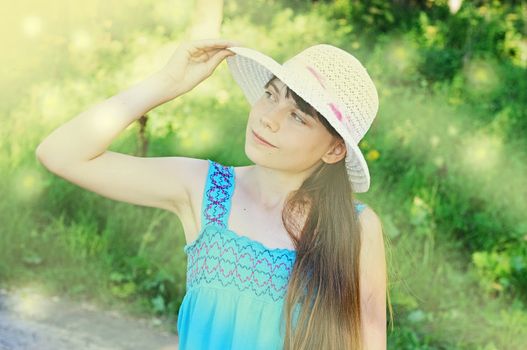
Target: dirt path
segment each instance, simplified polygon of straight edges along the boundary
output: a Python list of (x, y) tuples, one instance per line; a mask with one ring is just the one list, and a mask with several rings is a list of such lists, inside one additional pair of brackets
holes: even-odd
[(155, 326), (152, 319), (141, 319), (129, 317), (116, 312), (101, 310), (92, 305), (83, 303), (79, 304), (56, 297), (47, 298), (29, 290), (8, 291), (0, 288), (0, 350), (60, 350), (64, 349), (101, 350), (146, 350), (177, 350), (178, 338), (169, 332), (162, 330), (160, 326)]

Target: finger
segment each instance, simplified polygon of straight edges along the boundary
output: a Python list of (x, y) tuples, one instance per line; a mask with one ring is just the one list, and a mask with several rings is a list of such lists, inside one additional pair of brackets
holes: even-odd
[(202, 60), (207, 60), (218, 52), (222, 50), (225, 50), (225, 48), (194, 48), (189, 51), (192, 57), (201, 57), (204, 59)]
[(226, 49), (225, 49), (218, 52), (211, 57), (208, 63), (211, 71), (213, 71), (221, 62), (225, 57), (235, 54), (233, 52)]
[(220, 42), (215, 39), (204, 39), (202, 40), (189, 41), (181, 43), (181, 47), (185, 49), (189, 52), (193, 54), (214, 50), (220, 50), (230, 46), (236, 46), (239, 44), (236, 42)]
[(217, 51), (227, 49), (233, 46), (221, 46), (219, 47), (213, 47), (197, 48), (198, 51), (202, 52), (206, 52), (210, 54), (211, 52), (214, 53)]

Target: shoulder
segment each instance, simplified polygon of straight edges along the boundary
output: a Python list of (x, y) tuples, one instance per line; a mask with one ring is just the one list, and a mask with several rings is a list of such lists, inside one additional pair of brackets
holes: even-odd
[(383, 237), (383, 231), (382, 222), (379, 216), (372, 207), (365, 203), (358, 200), (354, 200), (354, 205), (358, 213), (358, 220), (361, 227), (361, 235), (362, 241), (367, 240), (366, 245), (368, 243), (374, 247), (379, 248), (379, 244), (384, 242)]
[(373, 293), (385, 290), (386, 276), (386, 266), (385, 247), (384, 234), (381, 220), (378, 215), (370, 206), (366, 206), (359, 216), (359, 221), (361, 228), (361, 241), (360, 258), (361, 278), (363, 282), (364, 296), (369, 297)]
[(378, 214), (369, 206), (365, 205), (358, 217), (361, 228), (361, 250), (362, 258), (370, 260), (367, 265), (376, 261), (380, 262), (384, 262), (384, 235), (382, 222)]
[(358, 216), (360, 224), (362, 228), (363, 232), (371, 232), (370, 236), (373, 235), (377, 235), (382, 234), (382, 223), (380, 218), (378, 214), (374, 210), (374, 209), (365, 203), (361, 202), (357, 202), (356, 206), (359, 212), (359, 216)]
[(188, 179), (190, 183), (197, 184), (196, 181), (205, 176), (208, 171), (209, 167), (209, 160), (205, 159), (192, 158), (174, 157), (174, 159), (184, 159), (184, 164), (179, 160), (174, 162), (174, 171), (185, 175)]
[(186, 157), (170, 157), (171, 164), (170, 162), (172, 177), (172, 182), (173, 186), (178, 186), (185, 185), (187, 192), (191, 197), (196, 193), (200, 193), (200, 187), (202, 186), (209, 168), (209, 162), (207, 159), (203, 159)]

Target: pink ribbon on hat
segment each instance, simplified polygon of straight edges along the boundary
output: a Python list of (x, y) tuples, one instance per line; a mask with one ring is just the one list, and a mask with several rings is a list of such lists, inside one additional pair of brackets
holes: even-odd
[(306, 67), (315, 77), (325, 90), (325, 84), (324, 86), (323, 80), (324, 78), (312, 67), (308, 65), (306, 65)]
[[(338, 120), (349, 128), (350, 127), (349, 122), (349, 118), (343, 118), (343, 114), (339, 109), (335, 103), (332, 102), (328, 103), (328, 104)], [(326, 89), (326, 88), (323, 82), (324, 78), (324, 77), (319, 74), (316, 69), (308, 65), (304, 65), (308, 70), (314, 76), (324, 89)]]
[(336, 116), (339, 121), (343, 122), (342, 118), (342, 114), (338, 108), (331, 102), (328, 105), (330, 106), (333, 112)]

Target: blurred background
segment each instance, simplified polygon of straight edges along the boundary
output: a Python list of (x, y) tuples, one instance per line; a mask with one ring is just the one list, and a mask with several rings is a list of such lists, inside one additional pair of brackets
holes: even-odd
[[(486, 0), (310, 1), (216, 0), (28, 1), (4, 2), (0, 5), (2, 54), (0, 58), (2, 102), (0, 136), (0, 289), (32, 288), (44, 295), (58, 295), (91, 302), (138, 316), (154, 317), (175, 334), (177, 313), (185, 291), (186, 257), (182, 249), (185, 241), (180, 220), (171, 212), (113, 201), (78, 187), (50, 173), (36, 160), (35, 148), (51, 131), (85, 110), (127, 88), (161, 68), (182, 40), (219, 36), (243, 42), (282, 62), (306, 47), (320, 42), (336, 45), (354, 54), (367, 68), (379, 91), (380, 109), (372, 126), (360, 144), (369, 164), (372, 182), (370, 191), (356, 196), (377, 211), (385, 228), (390, 292), (395, 321), (388, 325), (388, 349), (525, 349), (527, 336), (527, 7), (524, 1)], [(222, 61), (212, 76), (187, 94), (158, 107), (125, 130), (109, 149), (139, 156), (183, 156), (214, 159), (226, 165), (250, 165), (244, 153), (245, 126), (250, 107)]]

